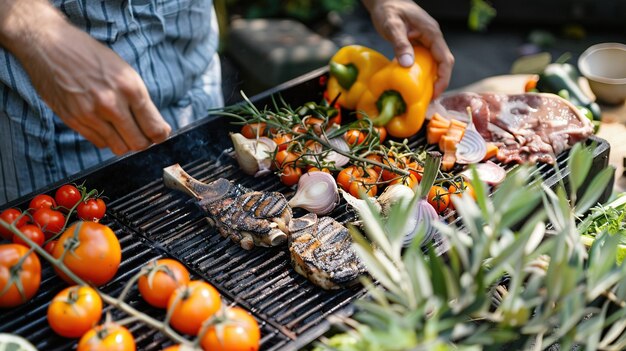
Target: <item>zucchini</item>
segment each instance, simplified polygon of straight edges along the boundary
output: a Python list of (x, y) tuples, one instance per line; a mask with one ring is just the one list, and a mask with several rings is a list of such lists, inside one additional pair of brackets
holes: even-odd
[(569, 64), (562, 64), (554, 63), (547, 66), (539, 75), (539, 79), (536, 86), (539, 91), (544, 92), (557, 94), (564, 90), (568, 92), (568, 100), (574, 105), (586, 108), (591, 112), (594, 121), (601, 121), (601, 113), (599, 105), (591, 100), (582, 90), (578, 84), (578, 73), (575, 67)]

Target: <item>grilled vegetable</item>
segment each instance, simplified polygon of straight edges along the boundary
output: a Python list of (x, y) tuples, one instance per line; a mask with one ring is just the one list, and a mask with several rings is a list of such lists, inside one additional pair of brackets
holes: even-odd
[(300, 177), (297, 190), (293, 197), (289, 202), (290, 207), (299, 207), (316, 214), (323, 215), (330, 213), (336, 206), (339, 202), (339, 196), (336, 182), (332, 175), (328, 173), (318, 171), (316, 172), (309, 172)]
[(377, 51), (358, 45), (350, 45), (342, 48), (332, 57), (329, 64), (330, 70), (330, 77), (327, 84), (328, 99), (333, 100), (338, 97), (337, 102), (342, 106), (349, 109), (354, 109), (362, 93), (368, 88), (369, 80), (373, 74), (389, 63), (388, 59)]
[(422, 47), (414, 47), (415, 64), (409, 68), (401, 67), (396, 59), (372, 76), (367, 89), (361, 97), (357, 105), (360, 117), (366, 115), (371, 118), (376, 126), (385, 126), (389, 135), (401, 138), (409, 137), (418, 132), (423, 123), (428, 105), (432, 97), (434, 82), (436, 78), (437, 66), (429, 51)]

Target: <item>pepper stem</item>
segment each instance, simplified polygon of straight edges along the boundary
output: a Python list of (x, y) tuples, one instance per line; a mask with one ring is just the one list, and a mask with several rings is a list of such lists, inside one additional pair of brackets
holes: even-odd
[(357, 67), (352, 64), (343, 65), (332, 61), (329, 63), (330, 73), (331, 75), (336, 78), (340, 86), (346, 90), (349, 90), (357, 79), (358, 73), (359, 73)]
[(376, 126), (383, 126), (387, 124), (392, 118), (405, 112), (406, 108), (406, 105), (401, 95), (397, 91), (389, 90), (382, 93), (376, 104), (379, 112), (379, 116), (373, 119), (373, 124)]

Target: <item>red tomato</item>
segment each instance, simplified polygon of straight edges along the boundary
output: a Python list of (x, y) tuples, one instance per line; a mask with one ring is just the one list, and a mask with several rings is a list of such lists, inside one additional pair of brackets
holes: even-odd
[(379, 140), (379, 141), (381, 144), (385, 141), (387, 137), (387, 133), (386, 128), (381, 126), (379, 127), (375, 126), (374, 128), (373, 126), (373, 134), (378, 136)]
[(64, 289), (55, 296), (50, 303), (47, 310), (47, 319), (50, 326), (58, 335), (69, 338), (79, 338), (98, 323), (101, 317), (102, 311), (102, 301), (97, 291), (88, 286), (79, 286), (75, 285)]
[(79, 189), (73, 185), (67, 184), (60, 187), (55, 193), (55, 198), (57, 205), (68, 211), (72, 208), (82, 199), (82, 195)]
[(362, 132), (359, 130), (355, 129), (351, 129), (345, 132), (343, 137), (347, 144), (352, 147), (362, 144), (365, 140), (366, 139), (366, 135)]
[(57, 245), (58, 241), (59, 240), (53, 240), (44, 245), (44, 250), (47, 252), (51, 255), (53, 255), (53, 251), (55, 246)]
[[(60, 237), (58, 243), (54, 248), (53, 255), (56, 258), (60, 258), (67, 246), (71, 251), (67, 253), (64, 257), (63, 263), (74, 273), (79, 277), (88, 283), (96, 286), (100, 286), (110, 281), (115, 275), (119, 267), (121, 260), (121, 248), (118, 240), (115, 234), (109, 227), (95, 222), (84, 221), (79, 221), (70, 226)], [(56, 268), (54, 269), (60, 277), (68, 283), (73, 284), (74, 282), (61, 271)], [(77, 242), (75, 242), (75, 235)]]
[[(34, 242), (39, 246), (43, 246), (45, 239), (44, 233), (41, 230), (37, 225), (27, 224), (20, 227), (19, 230), (21, 232)], [(29, 247), (29, 245), (18, 236), (14, 234), (13, 241), (14, 243), (23, 245)]]
[(427, 200), (435, 209), (438, 213), (442, 213), (446, 209), (447, 209), (450, 203), (449, 192), (446, 188), (439, 186), (433, 186), (429, 191)]
[(299, 168), (289, 165), (287, 166), (282, 167), (280, 177), (281, 182), (287, 186), (291, 186), (297, 184), (299, 180), (302, 175), (302, 170)]
[(53, 210), (49, 208), (42, 208), (34, 212), (33, 216), (33, 220), (43, 231), (47, 239), (61, 232), (65, 224), (66, 219), (63, 213), (59, 211)]
[(190, 278), (189, 273), (185, 266), (176, 260), (165, 258), (149, 264), (146, 274), (141, 276), (138, 281), (138, 290), (145, 301), (151, 305), (159, 308), (163, 308), (167, 307), (168, 300), (176, 288), (189, 282)]
[(337, 176), (337, 184), (346, 191), (359, 199), (361, 192), (365, 192), (369, 196), (375, 196), (377, 192), (377, 188), (376, 183), (378, 179), (378, 173), (371, 167), (363, 168), (355, 166), (349, 166), (342, 170)]
[(86, 200), (79, 203), (77, 209), (77, 214), (80, 219), (86, 221), (97, 221), (101, 220), (104, 216), (106, 211), (106, 205), (104, 201), (100, 198), (92, 198)]
[(136, 351), (136, 346), (133, 335), (125, 327), (112, 323), (104, 323), (106, 324), (96, 326), (85, 333), (81, 338), (78, 344), (77, 351)]
[(221, 308), (221, 299), (217, 290), (209, 284), (203, 281), (195, 280), (188, 283), (177, 288), (168, 300), (168, 310), (171, 310), (171, 316), (170, 323), (175, 330), (190, 335), (197, 335), (203, 322), (216, 313)]
[[(23, 262), (21, 268), (15, 272), (10, 271), (20, 260), (24, 256), (28, 254), (29, 250), (27, 247), (19, 244), (2, 244), (0, 247), (0, 307), (12, 307), (17, 306), (31, 299), (36, 293), (39, 288), (41, 279), (41, 267), (39, 259), (35, 253), (31, 252)], [(13, 274), (15, 274), (14, 281), (8, 285)], [(17, 287), (21, 284), (21, 289)]]
[(57, 206), (57, 205), (54, 198), (48, 195), (44, 194), (40, 194), (36, 196), (30, 201), (29, 205), (29, 209), (33, 211), (37, 210), (41, 208), (53, 208)]
[(259, 326), (256, 320), (248, 313), (240, 307), (231, 307), (226, 309), (222, 321), (210, 326), (201, 341), (201, 345), (204, 351), (215, 350), (242, 351), (255, 351), (259, 350), (261, 336)]
[(266, 128), (266, 123), (262, 122), (258, 122), (260, 123), (251, 123), (247, 124), (242, 127), (241, 134), (245, 137), (249, 139), (255, 139), (264, 135)]
[[(8, 224), (14, 224), (18, 228), (24, 225), (29, 221), (29, 217), (26, 215), (17, 220), (22, 213), (20, 210), (13, 208), (9, 208), (0, 213), (0, 219)], [(5, 239), (11, 240), (14, 234), (0, 225), (0, 236)]]

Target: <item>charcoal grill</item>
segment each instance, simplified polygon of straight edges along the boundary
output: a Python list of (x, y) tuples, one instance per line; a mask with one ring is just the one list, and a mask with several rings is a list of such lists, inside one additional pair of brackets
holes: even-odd
[[(274, 175), (257, 179), (243, 174), (228, 152), (231, 145), (227, 132), (239, 129), (226, 118), (213, 115), (187, 127), (165, 142), (144, 151), (102, 164), (36, 192), (52, 194), (63, 183), (85, 183), (88, 187), (103, 190), (108, 199), (108, 210), (104, 222), (116, 232), (123, 249), (123, 260), (115, 279), (101, 288), (105, 292), (117, 297), (127, 281), (148, 261), (163, 257), (175, 258), (188, 267), (193, 277), (205, 279), (219, 290), (226, 303), (239, 305), (252, 313), (259, 322), (262, 335), (261, 350), (296, 350), (308, 344), (331, 328), (327, 316), (336, 313), (351, 314), (353, 302), (365, 294), (364, 288), (358, 286), (348, 289), (328, 292), (316, 287), (292, 270), (287, 248), (256, 248), (248, 252), (220, 235), (207, 224), (202, 213), (189, 197), (181, 193), (165, 188), (161, 179), (163, 167), (178, 163), (192, 176), (206, 182), (222, 177), (256, 190), (281, 191), (289, 198), (294, 191), (282, 185)], [(48, 263), (42, 262), (42, 285), (34, 299), (19, 307), (0, 311), (0, 332), (16, 333), (27, 338), (41, 350), (67, 350), (75, 347), (76, 341), (57, 336), (47, 325), (46, 310), (50, 299), (65, 286)], [(271, 96), (278, 93), (294, 107), (309, 101), (319, 101), (323, 92), (318, 80), (326, 74), (326, 70), (317, 70), (252, 98), (259, 106), (272, 105)], [(158, 350), (171, 343), (165, 336), (138, 322), (129, 324), (139, 350)], [(540, 165), (537, 169), (547, 186), (552, 186), (570, 171), (566, 167), (568, 155), (564, 152), (557, 160), (562, 173), (556, 173), (551, 165)], [(606, 141), (594, 137), (589, 141), (597, 144), (594, 154), (593, 169), (598, 170), (607, 165), (610, 147)], [(163, 319), (165, 312), (147, 305), (133, 287), (127, 301), (130, 305), (159, 319)], [(354, 216), (343, 204), (331, 214), (342, 223)], [(0, 208), (17, 207), (25, 209), (34, 193), (6, 204)], [(416, 147), (425, 143), (423, 134), (410, 139), (409, 146)], [(124, 312), (107, 307), (114, 319), (125, 318)], [(606, 199), (610, 193), (610, 185), (601, 198)]]

